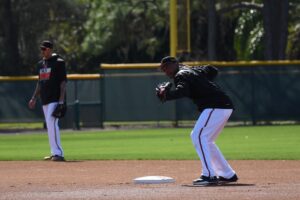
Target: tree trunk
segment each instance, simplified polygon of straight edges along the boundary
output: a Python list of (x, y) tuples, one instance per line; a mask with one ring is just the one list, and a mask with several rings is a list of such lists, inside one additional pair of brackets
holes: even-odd
[(208, 10), (208, 44), (207, 42), (208, 48), (208, 60), (216, 60), (216, 15), (215, 0), (207, 0)]
[(20, 57), (18, 47), (18, 32), (16, 22), (13, 13), (12, 8), (12, 4), (11, 0), (4, 0), (3, 5), (4, 5), (3, 14), (3, 18), (4, 18), (2, 26), (3, 26), (5, 53), (5, 58), (6, 62), (4, 63), (4, 67), (1, 71), (7, 75), (16, 75), (20, 73), (21, 66), (20, 65)]
[(265, 36), (264, 35), (265, 47), (264, 53), (265, 57), (265, 60), (281, 60), (285, 59), (286, 53), (286, 49), (288, 33), (288, 15), (289, 5), (288, 0), (263, 0), (263, 16)]

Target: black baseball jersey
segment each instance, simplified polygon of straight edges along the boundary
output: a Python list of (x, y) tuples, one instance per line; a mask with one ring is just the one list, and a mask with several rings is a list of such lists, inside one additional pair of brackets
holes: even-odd
[(60, 85), (62, 81), (67, 81), (65, 65), (65, 61), (58, 55), (57, 54), (53, 54), (50, 58), (46, 60), (42, 59), (42, 60), (38, 62), (37, 66), (39, 78), (40, 94), (41, 100), (43, 105), (45, 105), (54, 102), (58, 102), (60, 97)]
[(175, 90), (171, 90), (166, 93), (166, 100), (171, 100), (180, 98), (185, 97), (192, 99), (194, 103), (198, 106), (199, 112), (207, 108), (213, 108), (232, 109), (234, 108), (231, 100), (227, 94), (221, 90), (221, 89), (217, 84), (213, 82), (208, 80), (208, 79), (204, 74), (198, 73), (188, 67), (180, 66), (179, 69), (174, 78)]

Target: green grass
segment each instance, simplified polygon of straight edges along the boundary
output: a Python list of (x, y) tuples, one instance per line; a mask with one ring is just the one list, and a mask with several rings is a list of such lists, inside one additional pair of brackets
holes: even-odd
[(43, 122), (39, 122), (23, 123), (18, 123), (20, 122), (14, 123), (5, 123), (1, 122), (0, 125), (0, 129), (9, 130), (15, 129), (16, 130), (33, 129), (39, 129), (43, 128)]
[[(170, 160), (193, 159), (198, 159), (190, 139), (190, 133), (191, 129), (179, 128), (177, 129), (151, 129), (129, 130), (105, 131), (74, 131), (62, 133), (62, 142), (64, 149), (67, 160), (77, 160), (128, 159), (166, 159)], [(296, 160), (300, 160), (300, 126), (293, 125), (289, 126), (267, 126), (245, 127), (226, 127), (218, 138), (217, 143), (219, 147), (227, 159), (252, 159), (256, 160), (263, 159), (273, 160), (273, 159)], [(12, 134), (0, 135), (0, 160), (39, 160), (44, 156), (49, 154), (49, 150), (47, 134)]]

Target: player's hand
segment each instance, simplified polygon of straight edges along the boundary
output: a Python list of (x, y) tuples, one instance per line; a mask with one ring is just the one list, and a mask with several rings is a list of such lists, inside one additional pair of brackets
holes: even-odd
[(157, 88), (156, 86), (156, 95), (159, 99), (161, 102), (165, 102), (166, 100), (166, 95), (167, 93), (170, 89), (172, 87), (172, 83), (168, 82), (165, 82), (163, 83), (158, 84)]
[(30, 109), (34, 109), (36, 104), (36, 99), (31, 99), (28, 104), (28, 106)]
[(162, 103), (163, 102), (164, 102), (166, 98), (166, 89), (162, 87), (161, 88), (157, 88), (156, 91), (156, 95)]
[(67, 105), (64, 103), (59, 103), (56, 107), (52, 114), (53, 117), (58, 118), (63, 118), (65, 116), (67, 109)]

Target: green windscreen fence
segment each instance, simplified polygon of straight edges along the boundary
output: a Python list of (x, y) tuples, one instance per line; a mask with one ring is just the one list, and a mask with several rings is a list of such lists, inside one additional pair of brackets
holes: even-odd
[[(299, 121), (300, 117), (300, 70), (299, 66), (259, 66), (251, 67), (244, 66), (242, 67), (219, 67), (220, 73), (217, 78), (216, 81), (232, 99), (236, 108), (231, 118), (232, 121), (249, 121), (253, 122), (262, 121), (285, 121), (290, 120), (295, 121)], [(105, 120), (110, 121), (143, 121), (152, 120), (156, 121), (165, 120), (195, 120), (200, 114), (195, 106), (190, 99), (184, 99), (168, 102), (163, 104), (159, 102), (155, 95), (155, 86), (159, 83), (165, 81), (171, 81), (162, 74), (157, 73), (157, 70), (147, 70), (127, 69), (125, 77), (124, 70), (106, 70), (104, 74), (108, 75), (104, 79), (105, 90), (104, 94)], [(124, 77), (116, 76), (123, 73)]]
[[(103, 78), (93, 79), (72, 79), (68, 81), (67, 92), (68, 111), (67, 115), (61, 122), (62, 127), (69, 128), (90, 127), (97, 127), (102, 126), (103, 122), (134, 122), (149, 121), (153, 122), (168, 121), (196, 120), (200, 114), (195, 106), (190, 99), (183, 99), (175, 101), (167, 102), (163, 104), (159, 102), (155, 95), (155, 88), (158, 83), (170, 80), (155, 68), (151, 69), (141, 68), (143, 69), (103, 69), (101, 72)], [(216, 81), (232, 99), (236, 108), (229, 121), (258, 123), (259, 122), (284, 121), (300, 121), (300, 65), (249, 66), (219, 67), (220, 72)], [(0, 99), (0, 122), (43, 122), (43, 115), (40, 102), (35, 110), (29, 110), (27, 104), (35, 87), (36, 81), (32, 80), (6, 81), (0, 81), (0, 90), (1, 94)]]

